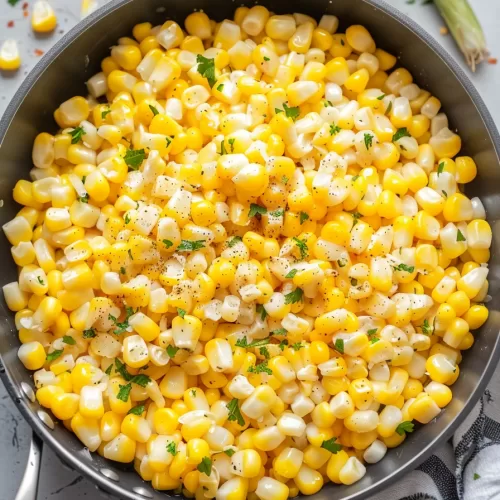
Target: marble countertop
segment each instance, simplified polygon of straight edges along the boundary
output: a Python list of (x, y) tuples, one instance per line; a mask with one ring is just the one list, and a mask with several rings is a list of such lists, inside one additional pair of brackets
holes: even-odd
[[(12, 8), (6, 0), (0, 0), (0, 44), (6, 38), (13, 38), (18, 41), (23, 62), (19, 71), (12, 75), (0, 74), (0, 116), (4, 111), (6, 106), (25, 77), (38, 60), (35, 50), (47, 50), (66, 32), (80, 20), (80, 0), (50, 0), (57, 13), (59, 24), (54, 33), (48, 37), (36, 37), (31, 30), (29, 19), (23, 16), (22, 1)], [(13, 500), (22, 477), (27, 457), (31, 431), (10, 399), (0, 381), (0, 466), (2, 481), (0, 496), (2, 500)], [(500, 63), (495, 65), (483, 63), (475, 73), (470, 73), (451, 37), (440, 35), (440, 28), (444, 24), (432, 4), (421, 5), (422, 0), (386, 0), (389, 3), (398, 8), (424, 27), (466, 70), (488, 107), (496, 123), (500, 125), (500, 100), (498, 86), (500, 79)], [(99, 494), (91, 483), (77, 474), (62, 468), (59, 461), (46, 446), (42, 458), (42, 469), (37, 500), (88, 500), (98, 498)], [(500, 3), (496, 0), (469, 0), (482, 24), (492, 56), (500, 58), (500, 33), (497, 26), (500, 13)], [(14, 27), (7, 27), (8, 21), (14, 21)], [(29, 9), (34, 0), (28, 0)], [(107, 0), (100, 0), (100, 4), (104, 4)]]

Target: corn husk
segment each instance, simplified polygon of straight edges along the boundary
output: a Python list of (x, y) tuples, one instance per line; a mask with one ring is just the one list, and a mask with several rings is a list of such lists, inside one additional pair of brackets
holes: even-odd
[(477, 18), (467, 0), (434, 0), (434, 2), (445, 21), (453, 37), (464, 55), (468, 65), (475, 71), (476, 65), (483, 61), (488, 54), (485, 37), (481, 26)]

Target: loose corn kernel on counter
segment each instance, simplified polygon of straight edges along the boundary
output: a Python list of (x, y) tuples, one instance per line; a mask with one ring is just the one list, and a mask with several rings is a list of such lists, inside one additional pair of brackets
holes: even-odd
[(428, 424), (450, 402), (462, 355), (474, 342), (473, 332), (487, 320), (488, 262), (492, 235), (481, 200), (461, 194), (460, 187), (476, 178), (476, 165), (470, 157), (460, 156), (461, 138), (449, 128), (439, 100), (415, 84), (409, 71), (396, 67), (396, 58), (378, 47), (364, 26), (355, 25), (338, 34), (338, 18), (327, 14), (318, 22), (304, 14), (275, 15), (262, 6), (237, 8), (233, 19), (217, 23), (200, 11), (190, 14), (182, 27), (171, 20), (160, 26), (138, 23), (130, 37), (121, 37), (88, 83), (89, 97), (74, 96), (53, 113), (60, 130), (55, 136), (41, 132), (34, 141), (31, 180), (18, 180), (12, 196), (23, 208), (4, 228), (20, 278), (2, 288), (20, 335), (19, 359), (33, 374), (38, 403), (47, 408), (90, 449), (111, 460), (133, 464), (138, 474), (159, 490), (173, 490), (189, 498), (227, 500), (279, 500), (317, 493), (327, 482), (350, 485), (366, 475), (365, 465), (375, 463), (414, 430), (414, 423)]

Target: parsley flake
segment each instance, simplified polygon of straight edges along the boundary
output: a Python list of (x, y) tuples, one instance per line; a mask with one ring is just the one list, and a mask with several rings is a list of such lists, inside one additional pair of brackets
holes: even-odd
[(279, 109), (280, 108), (275, 108), (275, 113), (277, 114), (283, 112), (285, 113), (286, 117), (291, 118), (294, 122), (298, 118), (300, 114), (300, 110), (299, 107), (290, 107), (285, 103), (283, 103), (283, 110)]
[(216, 89), (217, 91), (222, 92), (224, 88), (224, 84), (219, 84)]
[(162, 242), (165, 246), (167, 249), (173, 246), (173, 242), (167, 239), (163, 239)]
[(280, 328), (275, 330), (274, 330), (270, 332), (270, 335), (273, 335), (286, 336), (288, 332), (287, 331), (285, 328)]
[(116, 398), (124, 402), (127, 402), (129, 398), (130, 392), (132, 388), (132, 387), (131, 383), (127, 383), (126, 385), (119, 385), (119, 390)]
[(181, 308), (177, 308), (177, 312), (180, 317), (183, 318), (187, 314), (186, 310), (185, 310)]
[(334, 346), (337, 351), (342, 354), (344, 354), (344, 340), (340, 338), (339, 338), (335, 340), (335, 342)]
[(107, 118), (105, 117), (111, 112), (111, 108), (110, 110), (109, 108), (101, 112), (101, 117), (103, 120)]
[(236, 244), (242, 241), (242, 238), (239, 236), (235, 236), (228, 240), (227, 242), (227, 246), (230, 248), (234, 247)]
[(158, 109), (154, 106), (150, 104), (149, 107), (153, 114), (153, 116), (155, 116), (159, 114), (159, 113)]
[(372, 147), (373, 137), (373, 135), (369, 133), (364, 133), (364, 143), (367, 150), (369, 150), (370, 147)]
[(300, 251), (300, 255), (301, 259), (305, 259), (308, 255), (308, 247), (305, 241), (293, 236), (293, 240), (299, 249)]
[(303, 300), (303, 290), (300, 288), (296, 288), (296, 289), (289, 293), (285, 295), (285, 303), (286, 305), (295, 303), (299, 302)]
[(259, 353), (266, 359), (270, 359), (270, 356), (269, 351), (267, 347), (262, 347), (259, 349)]
[(200, 464), (198, 464), (197, 469), (199, 472), (203, 473), (208, 476), (210, 476), (212, 471), (212, 460), (208, 457), (203, 457), (203, 458)]
[(413, 273), (415, 269), (415, 267), (413, 266), (409, 266), (403, 263), (401, 263), (396, 266), (393, 267), (394, 271), (404, 271), (408, 273)]
[(320, 447), (329, 451), (334, 454), (336, 454), (340, 451), (342, 450), (342, 445), (336, 443), (336, 437), (334, 437), (330, 439), (325, 441), (324, 440)]
[(405, 435), (405, 433), (409, 433), (413, 432), (414, 428), (414, 424), (412, 422), (408, 421), (404, 421), (399, 424), (396, 429), (396, 433), (400, 435), (401, 436)]
[(301, 225), (306, 221), (310, 219), (309, 215), (306, 213), (301, 211), (299, 215), (300, 225)]
[(428, 319), (425, 319), (421, 327), (422, 329), (422, 333), (426, 335), (430, 335), (432, 332), (432, 328), (429, 324), (429, 323)]
[(71, 144), (77, 144), (81, 140), (83, 135), (87, 135), (83, 127), (79, 126), (70, 131), (69, 133), (72, 137)]
[(205, 240), (198, 240), (194, 241), (188, 240), (181, 240), (181, 242), (176, 251), (178, 252), (189, 251), (196, 251), (201, 249), (205, 247)]
[(207, 58), (200, 54), (198, 54), (196, 60), (198, 64), (197, 69), (198, 73), (202, 76), (206, 78), (211, 88), (215, 85), (216, 81), (215, 72), (215, 65), (214, 58)]
[(37, 280), (42, 286), (45, 285), (44, 280), (39, 276), (37, 276)]
[(228, 412), (228, 421), (237, 421), (238, 424), (242, 426), (245, 425), (245, 421), (240, 411), (238, 399), (234, 398), (226, 405)]
[(379, 96), (378, 95), (377, 100), (382, 100), (385, 96), (387, 94), (383, 94)]
[(120, 267), (120, 274), (124, 275), (126, 274), (126, 270), (125, 267)]
[(297, 269), (293, 269), (289, 271), (285, 277), (285, 278), (290, 279), (291, 279), (297, 274), (298, 270)]
[(256, 309), (257, 314), (260, 314), (262, 322), (263, 321), (264, 321), (268, 315), (267, 312), (262, 304), (257, 304)]
[(397, 142), (399, 140), (404, 137), (411, 137), (411, 136), (407, 128), (405, 127), (401, 128), (399, 128), (393, 136), (392, 139), (393, 142)]
[(145, 409), (145, 406), (143, 405), (137, 405), (129, 410), (127, 413), (128, 414), (133, 414), (139, 416), (140, 416), (144, 413)]
[(76, 343), (75, 339), (72, 336), (64, 335), (62, 338), (63, 343), (70, 345), (75, 345)]
[(124, 157), (125, 162), (131, 170), (138, 170), (145, 158), (145, 150), (143, 149), (138, 150), (128, 149)]
[(473, 475), (473, 480), (476, 480), (480, 478), (481, 476), (479, 474), (475, 473)]
[(300, 349), (304, 347), (305, 346), (301, 343), (303, 342), (298, 342), (294, 343), (291, 347), (296, 351), (299, 351)]
[(235, 345), (236, 347), (249, 348), (260, 347), (266, 345), (270, 343), (270, 339), (269, 338), (253, 340), (249, 344), (246, 336), (244, 336), (236, 341)]
[(229, 448), (223, 451), (227, 456), (232, 457), (233, 454), (234, 456), (235, 451), (231, 448)]
[(330, 126), (330, 135), (333, 136), (340, 132), (341, 130), (342, 129), (338, 126), (332, 123)]
[(261, 206), (257, 204), (252, 203), (250, 206), (250, 211), (249, 209), (248, 217), (253, 217), (257, 215), (263, 215), (267, 214), (267, 208)]
[(229, 140), (228, 138), (228, 142), (231, 148), (231, 153), (233, 153), (234, 152), (234, 148), (235, 138), (230, 138)]
[(176, 447), (176, 443), (173, 441), (171, 441), (167, 446), (166, 448), (167, 452), (174, 456), (178, 453)]
[(266, 360), (261, 363), (254, 366), (250, 366), (247, 371), (247, 372), (259, 374), (257, 373), (266, 373), (270, 375), (274, 374), (273, 373), (272, 371), (268, 366), (268, 361)]
[(46, 361), (53, 361), (60, 357), (63, 353), (63, 349), (59, 350), (55, 350), (50, 353), (48, 353), (46, 357)]
[(437, 172), (438, 176), (442, 173), (443, 173), (445, 167), (445, 163), (444, 162), (440, 162), (438, 166)]
[(466, 241), (466, 239), (462, 232), (458, 229), (457, 230), (457, 235), (456, 240), (457, 242), (461, 242)]
[(281, 180), (285, 185), (289, 182), (289, 178), (287, 176), (283, 175)]
[(92, 328), (88, 329), (83, 331), (83, 338), (86, 339), (91, 338), (95, 338), (96, 336), (95, 330)]
[(126, 225), (130, 223), (131, 219), (130, 215), (127, 213), (124, 218), (124, 222)]
[(89, 199), (89, 195), (90, 194), (86, 193), (82, 196), (78, 197), (78, 201), (88, 204)]
[(168, 355), (171, 359), (175, 357), (176, 354), (179, 350), (179, 348), (171, 345), (168, 345), (166, 349)]

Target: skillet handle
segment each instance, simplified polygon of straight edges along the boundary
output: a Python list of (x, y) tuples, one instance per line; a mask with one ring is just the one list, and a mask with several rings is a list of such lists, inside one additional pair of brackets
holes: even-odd
[(36, 500), (37, 498), (38, 483), (41, 463), (42, 443), (41, 439), (33, 432), (29, 452), (26, 469), (17, 493), (15, 500)]

